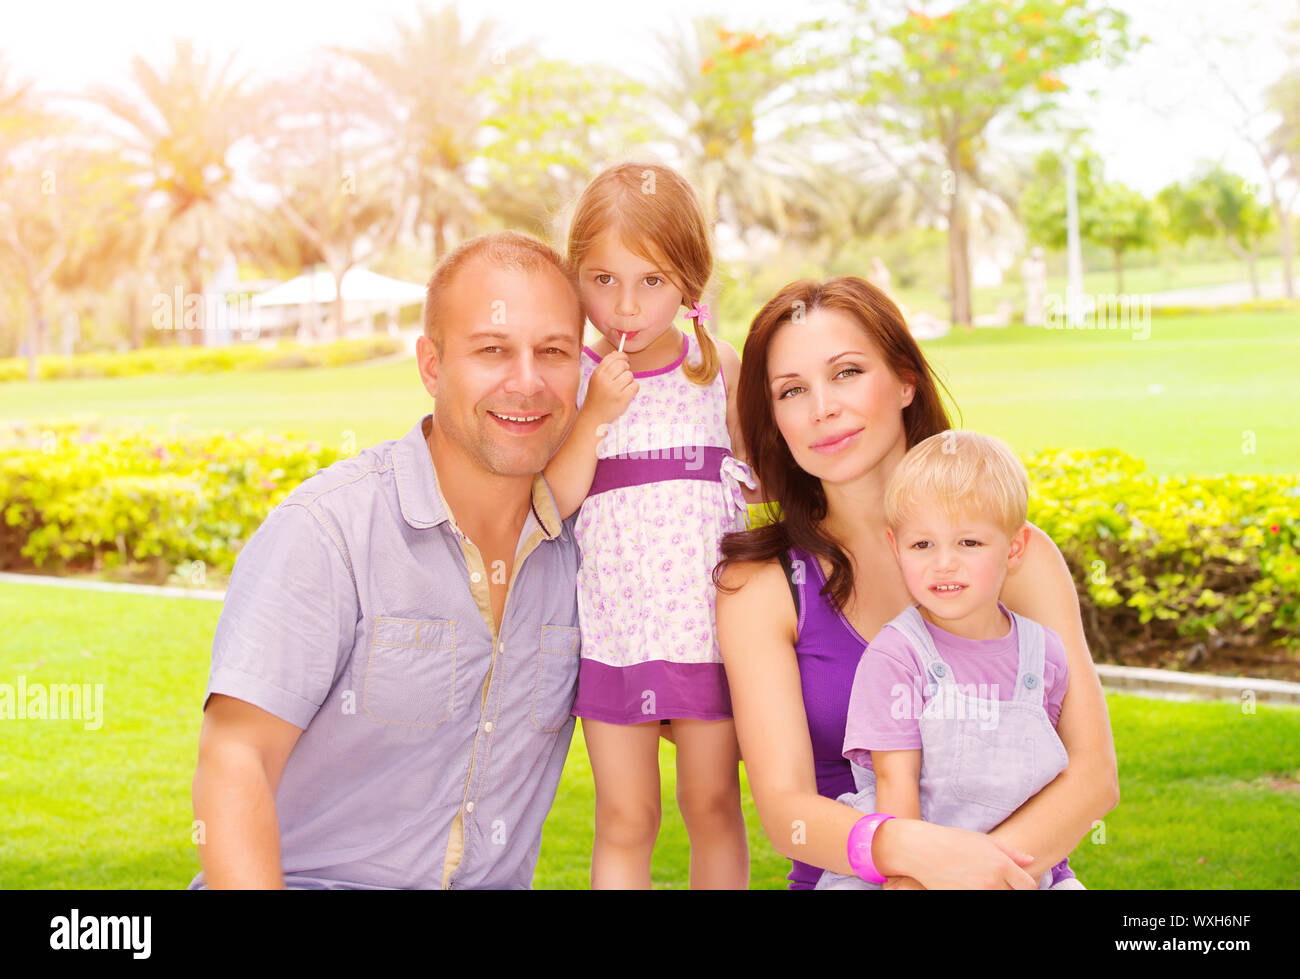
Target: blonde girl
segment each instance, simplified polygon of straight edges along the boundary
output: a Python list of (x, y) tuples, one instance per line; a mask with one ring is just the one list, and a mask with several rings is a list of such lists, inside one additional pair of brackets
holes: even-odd
[[(740, 359), (732, 346), (709, 335), (703, 295), (713, 264), (707, 224), (692, 186), (670, 167), (630, 162), (603, 171), (578, 200), (568, 240), (568, 258), (577, 271), (586, 314), (600, 338), (583, 349), (578, 415), (569, 437), (544, 472), (563, 517), (580, 510), (573, 529), (583, 557), (578, 580), (582, 657), (574, 715), (580, 717), (595, 779), (596, 807), (591, 879), (592, 888), (649, 888), (652, 853), (661, 817), (658, 745), (662, 725), (668, 724), (677, 747), (677, 798), (691, 843), (691, 888), (747, 888), (748, 844), (739, 802), (738, 751), (726, 678), (715, 633), (713, 571), (723, 534), (745, 528), (745, 488), (756, 488), (739, 446), (734, 401)], [(673, 324), (682, 310), (693, 325), (688, 334)]]

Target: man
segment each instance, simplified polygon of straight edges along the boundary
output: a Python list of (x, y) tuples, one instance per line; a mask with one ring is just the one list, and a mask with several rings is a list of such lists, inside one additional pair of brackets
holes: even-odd
[(401, 440), (382, 443), (310, 477), (270, 514), (239, 556), (215, 638), (193, 793), (203, 869), (190, 887), (528, 888), (573, 730), (570, 713), (580, 656), (575, 581), (578, 559), (570, 522), (562, 523), (541, 471), (575, 421), (583, 316), (575, 280), (555, 251), (526, 236), (506, 231), (473, 239), (445, 259), (430, 280), (416, 359), (435, 410)]

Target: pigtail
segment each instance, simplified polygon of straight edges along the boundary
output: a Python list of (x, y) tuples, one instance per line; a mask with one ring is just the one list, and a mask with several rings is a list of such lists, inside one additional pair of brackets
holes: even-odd
[(696, 303), (690, 317), (694, 323), (694, 331), (700, 351), (701, 359), (697, 364), (683, 363), (682, 370), (687, 379), (696, 384), (707, 387), (712, 384), (720, 369), (720, 360), (716, 344), (705, 323), (708, 317), (707, 308)]

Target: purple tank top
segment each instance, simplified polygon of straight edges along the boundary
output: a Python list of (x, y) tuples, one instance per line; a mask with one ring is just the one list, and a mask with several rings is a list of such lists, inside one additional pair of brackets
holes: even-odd
[[(850, 764), (842, 755), (850, 695), (856, 670), (867, 643), (852, 627), (829, 595), (820, 595), (827, 580), (816, 556), (793, 547), (790, 552), (794, 583), (799, 593), (799, 616), (795, 648), (811, 741), (818, 794), (833, 799), (856, 790)], [(795, 860), (789, 877), (790, 889), (814, 889), (823, 870)]]

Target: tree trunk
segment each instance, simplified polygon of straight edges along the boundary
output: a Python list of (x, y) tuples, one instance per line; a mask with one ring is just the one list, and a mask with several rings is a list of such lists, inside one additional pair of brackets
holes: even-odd
[(1285, 297), (1289, 299), (1295, 298), (1294, 286), (1292, 277), (1293, 243), (1290, 216), (1280, 200), (1275, 198), (1274, 205), (1279, 227), (1283, 277), (1283, 288)]
[(28, 380), (34, 382), (38, 380), (38, 357), (41, 347), (42, 319), (36, 295), (31, 295), (30, 300), (30, 309), (28, 339)]
[(343, 338), (345, 322), (345, 314), (344, 301), (342, 297), (342, 281), (348, 269), (348, 265), (340, 268), (330, 269), (334, 276), (336, 295), (331, 306), (331, 340), (339, 340)]
[(442, 211), (435, 205), (433, 219), (434, 259), (435, 265), (444, 256), (446, 249), (446, 239), (445, 232), (446, 218)]
[(1117, 286), (1117, 294), (1122, 295), (1124, 294), (1123, 278), (1122, 249), (1114, 249), (1116, 264)]
[(968, 329), (972, 321), (967, 219), (960, 175), (954, 167), (953, 173), (957, 175), (954, 180), (953, 192), (948, 209), (948, 247), (950, 271), (951, 305), (951, 318), (954, 326), (960, 325)]
[(1256, 255), (1255, 248), (1251, 247), (1247, 253), (1247, 260), (1249, 271), (1251, 286), (1252, 298), (1257, 301), (1261, 298), (1256, 265)]

